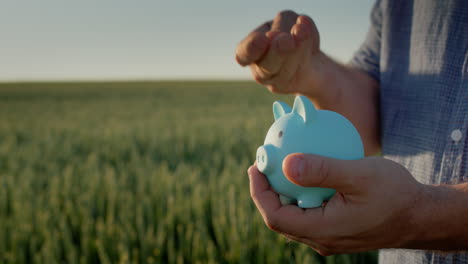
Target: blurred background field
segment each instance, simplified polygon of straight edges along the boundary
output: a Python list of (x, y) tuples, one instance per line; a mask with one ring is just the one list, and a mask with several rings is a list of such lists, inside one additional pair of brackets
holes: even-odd
[(376, 263), (376, 252), (321, 257), (307, 247), (287, 240), (267, 228), (250, 200), (246, 171), (273, 120), (271, 105), (277, 98), (292, 104), (292, 97), (274, 95), (251, 82), (191, 82), (39, 83), (0, 83), (0, 263)]

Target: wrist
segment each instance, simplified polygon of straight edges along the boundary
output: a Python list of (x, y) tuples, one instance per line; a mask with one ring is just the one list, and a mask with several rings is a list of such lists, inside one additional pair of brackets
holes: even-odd
[(300, 92), (302, 94), (311, 99), (318, 108), (323, 108), (319, 106), (329, 106), (335, 104), (340, 101), (342, 90), (344, 84), (348, 78), (345, 66), (339, 64), (319, 50), (316, 54), (312, 55), (307, 66), (306, 81)]
[(432, 239), (428, 236), (434, 234), (428, 234), (427, 230), (435, 209), (438, 207), (437, 202), (438, 190), (434, 186), (430, 185), (420, 184), (419, 191), (415, 195), (414, 204), (409, 207), (409, 211), (408, 213), (409, 217), (407, 222), (409, 226), (404, 230), (406, 231), (398, 245), (394, 246), (397, 248), (402, 248), (419, 249), (421, 245), (422, 241), (426, 241)]
[(403, 244), (399, 247), (404, 248), (434, 250), (467, 250), (468, 234), (466, 226), (468, 210), (466, 208), (468, 193), (459, 190), (458, 185), (422, 185), (424, 186), (413, 208), (410, 223), (410, 232)]

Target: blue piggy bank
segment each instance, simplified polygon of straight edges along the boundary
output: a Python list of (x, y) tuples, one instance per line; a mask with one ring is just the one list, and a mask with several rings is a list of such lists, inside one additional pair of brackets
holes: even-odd
[(364, 149), (359, 133), (349, 120), (337, 113), (325, 110), (317, 110), (308, 98), (301, 96), (296, 96), (292, 110), (286, 103), (276, 101), (273, 105), (273, 112), (275, 121), (267, 133), (263, 146), (259, 147), (257, 151), (257, 167), (267, 178), (273, 189), (279, 194), (282, 204), (290, 204), (296, 202), (299, 207), (304, 208), (320, 207), (325, 200), (329, 200), (335, 193), (335, 189), (312, 187), (302, 187), (291, 182), (284, 176), (282, 166), (283, 158), (292, 153), (309, 153), (339, 159), (354, 160), (364, 158)]

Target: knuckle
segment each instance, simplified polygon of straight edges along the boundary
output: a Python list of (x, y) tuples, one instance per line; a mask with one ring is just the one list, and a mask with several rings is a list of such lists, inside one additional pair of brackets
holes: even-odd
[(329, 163), (326, 159), (322, 159), (320, 162), (320, 163), (316, 172), (317, 173), (317, 177), (319, 180), (319, 182), (318, 187), (319, 187), (324, 184), (327, 180), (329, 176), (329, 171), (330, 171), (329, 167)]
[(324, 177), (324, 179), (328, 177), (329, 171), (329, 162), (326, 161), (328, 160), (322, 159), (321, 163), (320, 164), (319, 170), (319, 174), (323, 179)]

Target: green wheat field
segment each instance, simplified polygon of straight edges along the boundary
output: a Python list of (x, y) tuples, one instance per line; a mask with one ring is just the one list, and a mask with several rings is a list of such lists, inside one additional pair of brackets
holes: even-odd
[(290, 241), (271, 231), (265, 225), (249, 197), (247, 169), (254, 160), (256, 148), (261, 145), (267, 130), (273, 121), (271, 105), (274, 100), (281, 99), (291, 105), (293, 97), (273, 95), (263, 88), (251, 82), (213, 82), (192, 81), (186, 82), (18, 83), (0, 83), (0, 263), (285, 263), (376, 263), (376, 252), (322, 257), (307, 247)]

